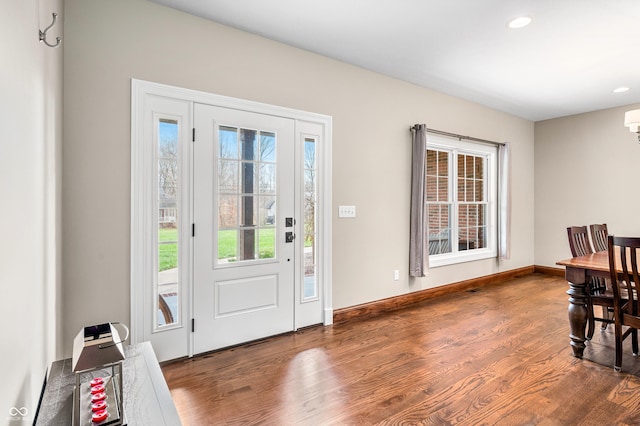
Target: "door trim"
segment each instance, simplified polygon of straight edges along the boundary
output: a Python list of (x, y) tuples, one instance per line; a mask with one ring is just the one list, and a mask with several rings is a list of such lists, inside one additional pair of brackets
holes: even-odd
[[(179, 101), (191, 102), (191, 125), (193, 129), (193, 104), (200, 103), (293, 119), (296, 121), (296, 139), (300, 136), (304, 123), (312, 123), (322, 126), (322, 143), (317, 149), (318, 169), (321, 175), (319, 180), (318, 197), (319, 204), (318, 221), (321, 225), (318, 235), (318, 251), (319, 275), (321, 279), (323, 325), (333, 324), (332, 288), (332, 117), (325, 115), (225, 96), (189, 89), (140, 80), (131, 79), (131, 218), (130, 311), (131, 344), (144, 341), (145, 327), (143, 304), (145, 300), (144, 286), (137, 283), (144, 283), (153, 272), (149, 268), (147, 240), (150, 231), (145, 224), (148, 207), (142, 202), (145, 176), (143, 123), (145, 108), (145, 98), (149, 96), (158, 96)], [(193, 243), (188, 244), (189, 269), (192, 269)], [(193, 274), (189, 273), (189, 282), (185, 283), (189, 288), (189, 295), (193, 294)], [(193, 356), (192, 332), (190, 334), (187, 356)], [(190, 301), (186, 318), (192, 318), (194, 301)], [(295, 329), (307, 324), (300, 325), (297, 313), (295, 319)], [(191, 205), (193, 202), (193, 194), (189, 193)], [(189, 220), (193, 220), (191, 208)]]

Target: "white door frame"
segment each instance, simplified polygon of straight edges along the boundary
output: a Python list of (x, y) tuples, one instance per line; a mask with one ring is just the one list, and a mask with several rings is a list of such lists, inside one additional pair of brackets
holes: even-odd
[[(130, 327), (131, 331), (131, 344), (148, 340), (149, 319), (145, 319), (144, 303), (148, 303), (145, 288), (154, 272), (149, 261), (150, 250), (156, 250), (150, 245), (149, 207), (145, 205), (145, 182), (150, 176), (148, 153), (144, 145), (144, 131), (145, 99), (151, 96), (162, 97), (183, 102), (200, 103), (289, 118), (296, 121), (296, 139), (305, 137), (310, 123), (320, 130), (320, 141), (316, 151), (319, 176), (317, 197), (320, 210), (316, 211), (319, 228), (317, 239), (318, 248), (317, 252), (319, 268), (316, 272), (322, 296), (323, 325), (333, 324), (332, 291), (332, 263), (331, 259), (332, 245), (332, 222), (331, 218), (332, 206), (332, 120), (330, 116), (250, 101), (156, 83), (132, 79), (131, 94), (131, 271), (130, 275), (131, 309)], [(296, 297), (295, 320), (295, 329), (308, 325), (300, 310), (300, 300)], [(188, 260), (189, 269), (192, 268), (193, 245), (191, 241), (181, 246)], [(188, 272), (186, 287), (191, 298), (193, 286), (192, 274)], [(192, 333), (189, 332), (187, 357), (193, 355)], [(189, 221), (193, 220), (191, 207), (193, 203), (193, 195), (189, 188)], [(192, 318), (193, 303), (190, 299), (185, 318)], [(190, 125), (193, 129), (193, 106), (191, 106)], [(162, 353), (157, 355), (162, 361)]]

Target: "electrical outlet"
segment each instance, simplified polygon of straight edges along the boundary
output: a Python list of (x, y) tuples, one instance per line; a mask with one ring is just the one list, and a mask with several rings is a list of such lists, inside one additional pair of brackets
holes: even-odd
[(338, 217), (343, 218), (355, 218), (356, 216), (356, 207), (354, 206), (341, 206), (343, 205), (339, 206)]
[(400, 275), (399, 270), (394, 270), (394, 281), (398, 281), (400, 277)]

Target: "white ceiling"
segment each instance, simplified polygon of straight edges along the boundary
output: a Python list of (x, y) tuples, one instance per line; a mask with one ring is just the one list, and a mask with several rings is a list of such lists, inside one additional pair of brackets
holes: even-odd
[[(152, 0), (152, 1), (227, 25), (425, 87), (430, 88), (535, 121), (640, 102), (640, 0), (280, 0)], [(507, 21), (523, 14), (534, 19), (529, 26), (516, 30), (506, 28)], [(618, 86), (631, 87), (627, 93), (611, 93)]]

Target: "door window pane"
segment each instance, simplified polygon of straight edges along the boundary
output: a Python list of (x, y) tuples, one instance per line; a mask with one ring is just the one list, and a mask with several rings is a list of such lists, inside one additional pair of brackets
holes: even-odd
[(219, 221), (218, 221), (220, 229), (236, 229), (238, 226), (238, 196), (234, 194), (235, 195), (220, 195), (219, 200)]
[(226, 262), (233, 262), (237, 261), (238, 245), (238, 229), (228, 229), (226, 230), (218, 230), (218, 259), (224, 260)]
[(219, 162), (219, 175), (218, 184), (219, 192), (223, 194), (236, 194), (239, 189), (239, 184), (238, 161), (220, 160)]
[(261, 164), (259, 170), (259, 183), (260, 181), (259, 192), (262, 194), (274, 194), (276, 190), (276, 164)]
[(216, 177), (218, 218), (217, 229), (217, 264), (275, 258), (276, 254), (277, 194), (277, 166), (275, 162), (277, 149), (277, 137), (276, 133), (228, 126), (220, 126), (218, 132), (218, 168)]
[(276, 206), (275, 197), (273, 196), (259, 196), (259, 225), (262, 227), (272, 226), (275, 225)]
[(265, 162), (272, 162), (272, 163), (276, 161), (276, 137), (275, 133), (269, 132), (261, 132), (260, 141), (260, 161)]
[(238, 150), (237, 129), (230, 127), (225, 127), (221, 126), (219, 130), (219, 158), (238, 159)]
[(275, 243), (276, 241), (275, 228), (260, 228), (258, 231), (259, 238), (258, 241), (259, 258), (264, 259), (275, 258)]

